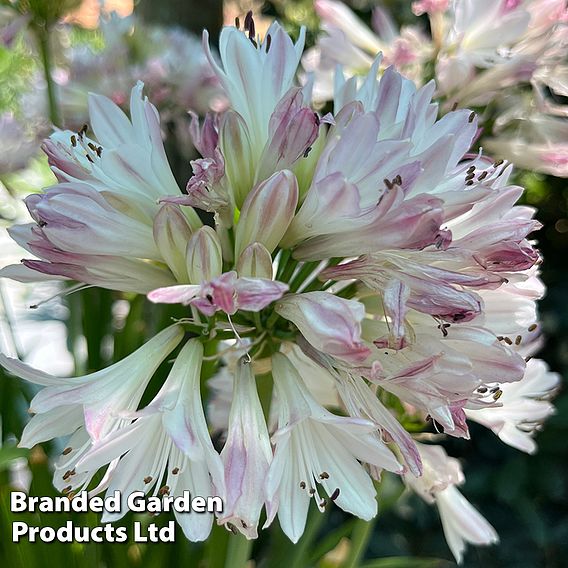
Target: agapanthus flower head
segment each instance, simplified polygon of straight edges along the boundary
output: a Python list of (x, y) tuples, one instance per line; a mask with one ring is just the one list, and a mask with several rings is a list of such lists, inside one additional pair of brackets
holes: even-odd
[[(333, 114), (322, 117), (312, 109), (309, 89), (299, 87), (295, 79), (303, 48), (303, 31), (295, 44), (276, 22), (262, 39), (256, 35), (251, 14), (242, 28), (226, 27), (220, 37), (220, 62), (213, 61), (204, 35), (205, 49), (230, 99), (230, 109), (191, 126), (200, 154), (184, 194), (175, 184), (165, 157), (156, 109), (142, 94), (142, 83), (133, 88), (130, 119), (106, 97), (91, 96), (91, 128), (55, 133), (44, 146), (60, 184), (26, 200), (34, 222), (11, 229), (13, 237), (37, 257), (3, 273), (23, 280), (46, 274), (121, 291), (145, 293), (152, 302), (182, 304), (188, 314), (124, 360), (100, 372), (77, 379), (56, 379), (3, 357), (4, 367), (44, 387), (35, 398), (26, 441), (69, 434), (74, 478), (64, 489), (87, 486), (98, 468), (107, 467), (102, 487), (165, 493), (189, 489), (222, 495), (226, 505), (216, 522), (254, 539), (264, 506), (269, 525), (275, 517), (293, 542), (302, 535), (311, 497), (320, 510), (335, 505), (366, 520), (377, 514), (376, 483), (383, 471), (391, 472), (439, 507), (451, 550), (461, 560), (465, 542), (488, 544), (497, 541), (492, 527), (453, 489), (464, 477), (436, 447), (419, 445), (405, 427), (405, 417), (451, 436), (469, 438), (468, 418), (482, 422), (525, 449), (510, 432), (530, 420), (541, 421), (552, 409), (518, 401), (531, 398), (535, 377), (524, 361), (539, 334), (534, 305), (543, 290), (535, 267), (540, 257), (527, 236), (538, 227), (531, 208), (515, 205), (522, 190), (510, 183), (511, 165), (469, 151), (478, 129), (476, 113), (462, 108), (438, 119), (433, 82), (419, 88), (391, 67), (378, 79), (376, 64), (361, 84), (337, 74)], [(140, 396), (156, 366), (177, 352), (170, 374), (153, 401), (139, 409)], [(204, 343), (218, 365), (218, 376), (199, 384)], [(198, 523), (179, 519), (189, 539), (207, 538), (211, 517)], [(213, 395), (209, 428), (200, 401), (209, 383)], [(214, 224), (204, 227), (193, 208), (214, 212)], [(554, 383), (545, 367), (538, 369), (544, 392)], [(223, 431), (219, 448), (211, 444), (210, 427)], [(447, 475), (431, 457), (449, 462)], [(48, 424), (41, 434), (31, 424)]]

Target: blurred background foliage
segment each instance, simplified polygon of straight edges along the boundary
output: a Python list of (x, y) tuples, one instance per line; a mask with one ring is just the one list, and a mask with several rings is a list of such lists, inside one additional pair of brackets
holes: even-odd
[[(537, 438), (539, 452), (531, 457), (505, 445), (490, 432), (472, 423), (472, 440), (450, 439), (444, 442), (449, 454), (463, 459), (467, 482), (463, 492), (498, 530), (502, 545), (489, 548), (469, 548), (464, 567), (562, 568), (568, 556), (568, 394), (562, 390), (556, 400), (557, 411)], [(206, 543), (189, 544), (178, 529), (176, 544), (73, 544), (11, 543), (11, 522), (20, 519), (37, 526), (62, 526), (69, 518), (78, 526), (97, 526), (98, 520), (95, 514), (12, 514), (9, 510), (9, 493), (19, 475), (31, 473), (30, 495), (54, 495), (48, 456), (62, 451), (51, 443), (25, 451), (15, 446), (27, 419), (27, 405), (33, 393), (21, 382), (0, 372), (0, 406), (2, 441), (0, 452), (0, 560), (5, 567), (37, 568), (60, 566), (89, 568), (131, 566), (160, 566), (179, 561), (188, 566), (198, 566), (206, 554), (209, 567), (239, 566), (231, 551), (237, 538), (217, 526)], [(417, 497), (405, 495), (397, 501), (402, 489), (397, 479), (387, 475), (380, 487), (380, 515), (372, 524), (356, 522), (334, 507), (323, 515), (311, 512), (308, 529), (296, 547), (291, 546), (279, 528), (263, 532), (250, 551), (257, 566), (327, 567), (410, 568), (454, 566), (436, 512)], [(144, 298), (97, 289), (90, 289), (68, 296), (57, 315), (46, 305), (29, 316), (38, 319), (60, 318), (67, 327), (68, 346), (78, 374), (106, 367), (134, 350), (177, 315), (176, 310), (148, 304)], [(564, 377), (568, 377), (568, 185), (565, 179), (518, 171), (517, 182), (526, 188), (524, 202), (538, 209), (537, 217), (545, 226), (535, 237), (543, 254), (542, 277), (549, 292), (539, 305), (546, 342), (539, 356)], [(302, 24), (308, 27), (307, 42), (313, 45), (319, 24), (310, 0), (274, 0), (263, 4), (245, 1), (222, 4), (221, 0), (140, 0), (133, 9), (149, 21), (180, 25), (198, 33), (204, 26), (218, 33), (224, 14), (227, 21), (251, 8), (269, 18), (278, 17), (294, 35)], [(71, 45), (87, 45), (94, 51), (103, 48), (104, 40), (96, 25), (97, 2), (33, 0), (21, 2), (23, 8), (36, 7), (37, 29), (49, 33), (55, 57), (69, 45), (58, 44), (57, 39), (62, 20), (75, 23), (67, 39)], [(10, 48), (0, 45), (0, 111), (26, 116), (20, 97), (42, 65), (37, 48), (22, 36)], [(44, 158), (33, 158), (27, 175), (11, 174), (0, 180), (18, 198), (51, 182)], [(408, 0), (383, 0), (382, 5), (390, 9), (401, 24), (413, 18)], [(130, 527), (134, 519), (165, 525), (170, 518), (166, 513), (157, 518), (130, 514), (117, 524)], [(369, 22), (372, 0), (355, 0), (350, 4)], [(10, 204), (0, 202), (0, 221), (9, 222), (13, 214)], [(126, 13), (133, 8), (127, 0), (106, 3)], [(2, 0), (0, 4), (15, 4), (10, 0)]]

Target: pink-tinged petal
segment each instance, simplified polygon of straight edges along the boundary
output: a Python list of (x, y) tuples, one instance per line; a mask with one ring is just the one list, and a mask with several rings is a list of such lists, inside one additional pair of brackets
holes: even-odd
[(365, 360), (372, 351), (361, 341), (361, 323), (365, 314), (364, 306), (355, 300), (349, 300), (337, 297), (327, 292), (312, 292), (308, 293), (291, 295), (278, 302), (275, 309), (283, 317), (293, 322), (304, 336), (316, 349), (352, 363), (359, 363)]
[(255, 242), (244, 249), (238, 259), (237, 266), (237, 270), (239, 277), (260, 278), (272, 280), (273, 274), (273, 268), (271, 255), (266, 248), (260, 243)]
[(187, 256), (184, 260), (186, 264), (190, 282), (197, 284), (214, 279), (221, 275), (223, 262), (222, 255), (221, 244), (215, 230), (205, 225), (194, 233), (187, 244)]
[(281, 170), (257, 186), (249, 193), (243, 205), (235, 233), (235, 256), (239, 256), (244, 249), (253, 242), (258, 242), (264, 245), (271, 254), (279, 243), (284, 235), (293, 218), (298, 201), (298, 185), (295, 175), (287, 170)]
[(207, 288), (210, 288), (213, 302), (217, 307), (219, 309), (230, 315), (234, 314), (238, 309), (236, 297), (236, 291), (237, 273), (234, 271), (222, 274), (222, 275), (208, 284)]
[(155, 303), (166, 303), (171, 304), (180, 303), (186, 305), (190, 303), (199, 293), (202, 288), (198, 285), (176, 285), (156, 289), (147, 294), (149, 300)]
[(308, 107), (303, 105), (304, 96), (301, 89), (295, 88), (289, 91), (278, 104), (271, 117), (269, 125), (269, 140), (260, 159), (260, 163), (257, 169), (257, 179), (264, 180), (277, 171), (288, 168), (306, 152), (316, 140), (319, 130), (319, 117)]
[(287, 284), (262, 278), (251, 278), (246, 277), (237, 279), (236, 286), (237, 300), (239, 309), (256, 312), (261, 310), (273, 302), (280, 299), (289, 288)]
[(227, 440), (221, 454), (225, 469), (226, 498), (224, 511), (218, 522), (222, 524), (230, 523), (248, 539), (256, 538), (258, 521), (265, 499), (263, 487), (272, 456), (268, 432), (251, 366), (241, 359), (237, 367), (234, 382), (234, 392), (231, 407)]

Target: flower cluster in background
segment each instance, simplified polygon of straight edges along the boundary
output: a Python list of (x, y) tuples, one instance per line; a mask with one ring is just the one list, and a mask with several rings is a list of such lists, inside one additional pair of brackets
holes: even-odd
[[(417, 83), (390, 66), (378, 76), (383, 59), (370, 57), (368, 69), (350, 77), (348, 65), (333, 76), (332, 111), (323, 115), (313, 107), (319, 79), (302, 86), (296, 80), (304, 49), (303, 31), (295, 43), (276, 22), (261, 39), (251, 15), (222, 31), (217, 61), (204, 34), (205, 55), (229, 101), (228, 108), (193, 119), (189, 130), (201, 158), (191, 162), (193, 173), (184, 192), (178, 187), (166, 158), (158, 110), (144, 94), (141, 81), (131, 90), (128, 116), (108, 96), (89, 95), (89, 123), (76, 130), (57, 130), (42, 146), (58, 183), (25, 199), (33, 222), (12, 226), (10, 234), (30, 255), (22, 264), (3, 268), (0, 275), (26, 282), (50, 277), (130, 293), (146, 294), (152, 302), (182, 305), (183, 315), (115, 365), (75, 378), (53, 376), (2, 354), (3, 368), (41, 388), (31, 402), (32, 416), (19, 443), (27, 448), (52, 438), (69, 437), (55, 465), (54, 486), (70, 496), (83, 489), (179, 495), (185, 488), (198, 495), (221, 494), (226, 507), (220, 516), (176, 514), (189, 540), (206, 540), (215, 521), (232, 531), (256, 539), (263, 509), (268, 527), (275, 518), (293, 543), (302, 537), (311, 500), (322, 511), (333, 504), (366, 521), (378, 514), (375, 482), (390, 474), (398, 476), (407, 488), (438, 508), (448, 545), (459, 562), (467, 544), (488, 545), (498, 541), (496, 531), (458, 490), (465, 480), (460, 463), (435, 443), (438, 434), (468, 439), (470, 421), (487, 426), (505, 442), (528, 453), (535, 450), (533, 435), (554, 409), (549, 401), (560, 379), (534, 356), (541, 338), (535, 303), (545, 291), (539, 277), (540, 255), (528, 235), (539, 228), (532, 208), (516, 204), (524, 190), (511, 182), (512, 165), (471, 150), (479, 134), (478, 112), (458, 107), (469, 102), (453, 84), (439, 106), (435, 82)], [(419, 2), (415, 7), (441, 19), (444, 2)], [(155, 373), (172, 358), (166, 379), (156, 384)], [(175, 91), (152, 92), (165, 107)], [(464, 60), (474, 72), (481, 63), (468, 53)], [(196, 210), (212, 214), (212, 226), (204, 225)], [(515, 18), (517, 6), (507, 4), (503, 18)], [(140, 405), (151, 382), (156, 396)], [(212, 378), (201, 370), (213, 363), (216, 373)], [(459, 41), (439, 31), (438, 41)], [(386, 50), (385, 61), (401, 63)]]
[[(518, 167), (564, 177), (568, 176), (567, 116), (568, 72), (566, 53), (568, 46), (568, 9), (564, 0), (423, 0), (411, 3), (417, 22), (399, 29), (388, 12), (380, 5), (373, 10), (371, 30), (340, 0), (315, 0), (315, 8), (322, 21), (322, 33), (315, 47), (306, 53), (303, 62), (305, 70), (315, 75), (315, 97), (322, 101), (331, 100), (335, 65), (341, 65), (349, 76), (361, 76), (369, 69), (379, 52), (383, 54), (382, 68), (393, 65), (420, 86), (435, 78), (437, 90), (435, 95), (444, 113), (458, 107), (473, 107), (480, 112), (481, 144), (498, 157), (508, 159)], [(424, 30), (423, 14), (428, 15), (429, 33)]]

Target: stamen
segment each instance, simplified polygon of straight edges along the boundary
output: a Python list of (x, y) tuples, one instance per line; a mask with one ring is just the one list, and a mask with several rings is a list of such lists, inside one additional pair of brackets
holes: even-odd
[(234, 24), (237, 29), (239, 30), (240, 28), (240, 19), (237, 15), (237, 17), (235, 17), (235, 24)]
[(63, 450), (62, 455), (69, 455), (67, 454), (71, 453), (72, 449), (71, 447), (68, 447)]
[(73, 147), (76, 147), (77, 143), (77, 139), (75, 135), (72, 135), (71, 138), (71, 143)]
[(238, 533), (238, 531), (235, 526), (231, 523), (226, 523), (226, 526), (227, 530), (231, 531), (233, 534), (237, 535)]
[(338, 497), (340, 493), (340, 489), (338, 488), (337, 487), (330, 497), (331, 501), (335, 501)]
[(54, 295), (49, 297), (46, 299), (41, 301), (36, 304), (29, 305), (29, 309), (37, 309), (41, 306), (59, 297), (64, 297), (69, 295), (75, 292), (94, 287), (91, 285), (77, 284), (67, 289), (62, 291), (61, 291)]
[(312, 149), (311, 145), (310, 147), (309, 145), (305, 150), (302, 157), (307, 158)]
[(478, 180), (481, 181), (487, 177), (488, 173), (487, 171), (484, 171), (479, 175)]
[(179, 469), (180, 468), (176, 467), (172, 470), (172, 474), (174, 475), (177, 475), (179, 473)]
[(150, 476), (148, 476), (143, 479), (143, 480), (145, 484), (147, 484), (151, 483), (151, 482), (153, 478)]
[(455, 111), (457, 109), (458, 105), (458, 101), (455, 101), (452, 106), (451, 108), (451, 112)]
[(468, 122), (471, 123), (472, 123), (476, 115), (476, 114), (477, 113), (473, 112), (469, 115)]
[(272, 38), (270, 34), (267, 34), (265, 41), (266, 47), (266, 53), (268, 53), (270, 49), (271, 45)]
[(329, 475), (328, 473), (324, 471), (325, 472), (320, 473), (319, 477), (323, 480), (325, 479), (329, 479)]
[(161, 496), (165, 496), (163, 495), (169, 494), (170, 490), (169, 486), (165, 485), (159, 489), (158, 494)]
[(522, 341), (522, 337), (521, 335), (517, 335), (515, 339), (515, 345), (520, 345)]
[[(228, 313), (227, 315), (228, 321), (231, 328), (236, 337), (237, 337), (239, 344), (244, 346), (244, 342), (243, 340), (237, 331), (232, 321), (231, 317)], [(253, 361), (247, 349), (244, 356), (245, 360), (245, 363), (249, 364)]]
[(305, 481), (301, 481), (299, 485), (302, 490), (306, 489), (306, 485)]
[(535, 323), (530, 326), (529, 325), (528, 331), (531, 332), (535, 331), (537, 329), (538, 325), (538, 324)]

